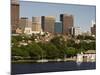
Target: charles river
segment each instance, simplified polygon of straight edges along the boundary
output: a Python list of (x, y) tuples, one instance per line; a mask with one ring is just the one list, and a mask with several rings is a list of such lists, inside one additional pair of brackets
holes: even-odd
[(35, 73), (51, 72), (64, 71), (68, 71), (83, 70), (87, 70), (96, 69), (96, 62), (87, 62), (77, 63), (73, 61), (70, 61), (66, 62), (52, 62), (38, 63), (13, 63), (11, 66), (11, 70), (12, 74), (11, 72), (12, 75), (18, 74), (22, 74)]

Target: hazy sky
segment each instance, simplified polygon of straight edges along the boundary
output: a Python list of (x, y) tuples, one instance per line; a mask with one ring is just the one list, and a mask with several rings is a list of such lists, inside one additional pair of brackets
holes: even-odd
[(28, 1), (20, 1), (20, 17), (28, 17), (30, 20), (32, 17), (33, 16), (54, 16), (56, 17), (56, 21), (59, 21), (59, 18), (60, 14), (66, 13), (65, 14), (73, 15), (74, 17), (74, 26), (78, 26), (81, 27), (81, 30), (84, 31), (90, 30), (91, 22), (93, 19), (94, 21), (96, 17), (95, 13), (96, 15), (96, 8), (95, 6), (83, 5), (77, 5), (63, 4), (48, 3), (40, 3)]

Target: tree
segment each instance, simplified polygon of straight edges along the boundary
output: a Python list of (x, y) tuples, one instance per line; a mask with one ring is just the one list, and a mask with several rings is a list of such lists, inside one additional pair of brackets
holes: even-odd
[(66, 50), (66, 53), (67, 57), (71, 57), (76, 55), (77, 54), (77, 50), (76, 49), (72, 47), (68, 47)]
[(84, 40), (84, 36), (82, 35), (78, 35), (76, 38), (80, 40)]
[(41, 59), (43, 54), (44, 53), (42, 49), (37, 43), (33, 42), (33, 43), (28, 45), (27, 48), (28, 52), (29, 50), (29, 55), (34, 59)]
[(96, 50), (96, 43), (94, 42), (90, 42), (89, 44), (88, 42), (87, 49), (88, 50)]
[(86, 35), (85, 36), (83, 35), (79, 35), (78, 34), (77, 39), (84, 40), (95, 40), (95, 37)]
[(53, 40), (52, 38), (50, 42), (57, 46), (58, 47), (62, 47), (60, 46), (64, 45), (65, 42), (63, 37), (61, 36), (57, 36), (53, 38)]
[(55, 45), (51, 43), (39, 43), (39, 44), (43, 50), (43, 52), (44, 50), (46, 54), (46, 58), (49, 59), (54, 59), (59, 58), (59, 51)]
[(85, 36), (85, 40), (95, 40), (95, 37), (89, 36)]
[(12, 47), (12, 56), (17, 56), (28, 57), (29, 55), (29, 54), (25, 47), (23, 46), (19, 47)]
[(16, 36), (12, 36), (12, 39), (16, 39), (17, 42), (18, 40), (18, 42), (23, 40), (22, 36), (20, 35)]
[(12, 52), (11, 55), (13, 60), (21, 60), (25, 58), (25, 57), (29, 57), (29, 53), (26, 49), (25, 46), (17, 47), (19, 46), (12, 46), (11, 51)]
[(67, 39), (67, 47), (74, 47), (75, 45), (75, 41), (73, 39), (69, 39), (68, 41)]
[(60, 53), (59, 56), (59, 58), (64, 58), (65, 52), (65, 50), (67, 46), (66, 42), (63, 37), (64, 36), (57, 36), (53, 38), (53, 40), (52, 38), (50, 42), (54, 44), (56, 46)]

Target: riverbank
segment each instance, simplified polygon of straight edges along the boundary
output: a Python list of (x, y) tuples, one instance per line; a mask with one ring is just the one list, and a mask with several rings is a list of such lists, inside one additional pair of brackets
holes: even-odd
[[(12, 63), (41, 63), (54, 62), (68, 62), (72, 61), (77, 62), (77, 59), (76, 58), (72, 59), (74, 58), (68, 58), (64, 59), (54, 59), (56, 60), (52, 59), (48, 59), (50, 60), (45, 59), (41, 60), (15, 60), (17, 61), (14, 60), (10, 62)], [(85, 60), (81, 62), (96, 62), (96, 60), (91, 61), (93, 60), (89, 61)]]
[(38, 60), (14, 60), (10, 62), (12, 63), (39, 63), (52, 62), (64, 62), (71, 61), (75, 61), (76, 63), (76, 58), (67, 58), (65, 59), (52, 59), (46, 60), (48, 59)]

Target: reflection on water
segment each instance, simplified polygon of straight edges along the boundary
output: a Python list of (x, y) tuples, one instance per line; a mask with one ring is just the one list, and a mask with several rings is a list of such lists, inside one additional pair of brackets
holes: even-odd
[(78, 67), (79, 66), (83, 63), (81, 62), (76, 62)]

